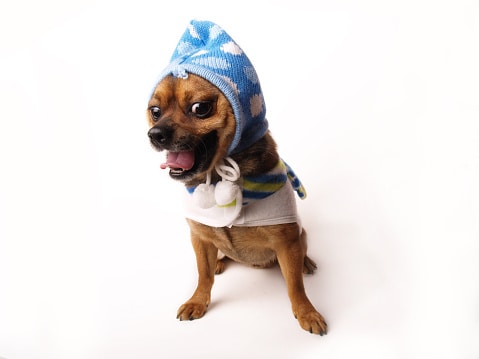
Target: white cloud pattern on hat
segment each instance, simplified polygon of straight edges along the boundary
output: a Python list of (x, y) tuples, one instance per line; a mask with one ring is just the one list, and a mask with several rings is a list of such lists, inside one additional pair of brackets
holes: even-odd
[(228, 53), (235, 55), (241, 55), (243, 52), (241, 48), (233, 41), (230, 41), (230, 42), (223, 44), (220, 48), (223, 52)]

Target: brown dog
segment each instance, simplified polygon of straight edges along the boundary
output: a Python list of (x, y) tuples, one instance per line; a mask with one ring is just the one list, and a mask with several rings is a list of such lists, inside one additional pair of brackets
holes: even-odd
[[(313, 261), (307, 257), (305, 231), (301, 233), (297, 223), (255, 227), (244, 227), (238, 226), (217, 228), (204, 225), (192, 220), (188, 220), (191, 230), (191, 239), (196, 254), (199, 276), (198, 286), (192, 297), (179, 308), (178, 315), (179, 320), (196, 319), (204, 315), (208, 306), (215, 272), (222, 273), (223, 263), (217, 260), (218, 249), (232, 260), (257, 266), (268, 266), (278, 261), (287, 285), (293, 311), (302, 328), (317, 334), (326, 334), (327, 326), (323, 318), (315, 309), (305, 294), (302, 277), (303, 273), (312, 273), (316, 267)], [(177, 152), (187, 149), (197, 149), (197, 161), (190, 170), (172, 169), (169, 174), (174, 178), (183, 181), (186, 186), (195, 186), (205, 182), (207, 174), (219, 160), (225, 157), (235, 131), (235, 122), (231, 106), (220, 90), (205, 80), (195, 75), (189, 75), (187, 79), (180, 79), (169, 76), (158, 84), (149, 103), (148, 117), (150, 126), (149, 135), (153, 146), (158, 149)], [(279, 158), (274, 141), (268, 132), (262, 139), (244, 151), (232, 156), (239, 166), (242, 176), (254, 176), (267, 172), (277, 164)], [(195, 113), (195, 108), (202, 108), (203, 112)], [(219, 181), (215, 177), (212, 182)]]
[[(150, 128), (148, 134), (153, 147), (160, 151), (164, 150), (168, 152), (167, 161), (162, 167), (169, 168), (171, 177), (184, 183), (187, 188), (194, 189), (209, 181), (214, 185), (223, 180), (221, 172), (215, 171), (219, 164), (224, 164), (224, 159), (229, 157), (236, 165), (241, 178), (231, 181), (240, 186), (244, 178), (256, 178), (273, 170), (280, 160), (275, 143), (268, 131), (252, 144), (239, 151), (231, 151), (231, 147), (237, 133), (239, 125), (231, 102), (219, 88), (203, 78), (190, 72), (181, 76), (165, 75), (156, 87), (149, 102), (147, 115)], [(210, 295), (214, 280), (214, 275), (223, 271), (224, 263), (218, 256), (219, 252), (236, 261), (260, 267), (266, 267), (278, 262), (286, 282), (293, 312), (303, 329), (319, 335), (327, 334), (327, 325), (322, 316), (313, 306), (306, 295), (303, 283), (303, 273), (313, 273), (317, 266), (306, 254), (306, 235), (297, 221), (279, 224), (245, 226), (241, 225), (207, 225), (193, 219), (187, 218), (191, 231), (191, 240), (196, 255), (199, 278), (196, 290), (190, 299), (179, 308), (177, 316), (180, 320), (191, 320), (200, 318), (204, 315), (210, 302)], [(210, 24), (209, 33), (213, 32)]]

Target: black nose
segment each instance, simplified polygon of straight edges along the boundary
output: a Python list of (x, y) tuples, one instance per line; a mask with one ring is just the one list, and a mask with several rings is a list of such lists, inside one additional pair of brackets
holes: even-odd
[(169, 127), (153, 127), (148, 131), (148, 135), (152, 143), (157, 146), (162, 147), (167, 146), (171, 141), (171, 139), (173, 135), (174, 130)]

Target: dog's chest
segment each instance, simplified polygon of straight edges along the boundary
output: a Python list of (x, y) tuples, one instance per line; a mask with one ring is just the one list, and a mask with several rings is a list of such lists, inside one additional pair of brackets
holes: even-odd
[(265, 266), (275, 261), (276, 259), (276, 253), (270, 248), (268, 248), (268, 240), (261, 235), (257, 228), (251, 227), (236, 227), (226, 228), (212, 228), (212, 234), (209, 239), (224, 255), (236, 261), (249, 264), (261, 266)]

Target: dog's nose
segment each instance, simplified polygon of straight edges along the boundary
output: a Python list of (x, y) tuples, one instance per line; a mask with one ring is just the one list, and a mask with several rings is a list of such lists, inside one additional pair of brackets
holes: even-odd
[(150, 139), (154, 140), (159, 143), (163, 143), (167, 140), (166, 139), (161, 128), (153, 127), (148, 131), (148, 137), (150, 137)]
[(148, 131), (148, 135), (151, 141), (155, 144), (161, 146), (167, 146), (169, 142), (170, 142), (173, 135), (174, 131), (173, 129), (167, 126), (164, 126), (160, 127), (153, 127)]

